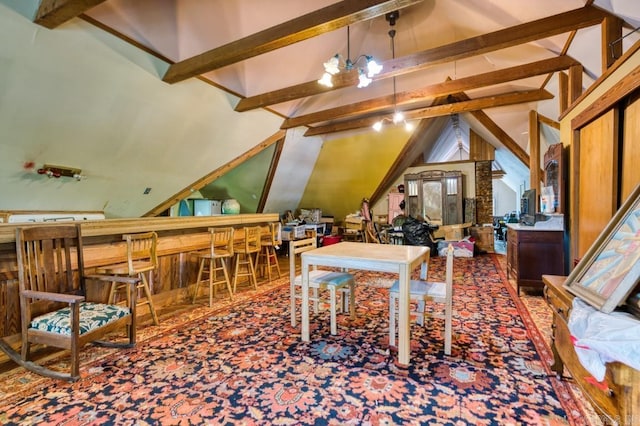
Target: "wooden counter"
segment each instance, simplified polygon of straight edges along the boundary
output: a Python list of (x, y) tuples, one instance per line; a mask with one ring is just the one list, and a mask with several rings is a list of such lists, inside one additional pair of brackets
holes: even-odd
[[(80, 223), (83, 236), (85, 271), (90, 274), (98, 266), (126, 261), (126, 246), (121, 234), (154, 231), (158, 233), (158, 245), (157, 249), (159, 264), (158, 269), (154, 271), (150, 285), (156, 307), (165, 306), (175, 303), (183, 303), (188, 296), (189, 286), (195, 282), (197, 271), (197, 259), (188, 252), (205, 249), (208, 245), (209, 239), (208, 228), (218, 226), (232, 226), (239, 229), (247, 225), (262, 225), (267, 232), (269, 222), (279, 222), (279, 214), (247, 214), (200, 217), (170, 217), (115, 219), (75, 222), (64, 222), (65, 224)], [(20, 320), (15, 240), (16, 227), (51, 226), (63, 224), (63, 222), (0, 224), (0, 335), (6, 336), (18, 333)], [(105, 288), (100, 287), (87, 287), (88, 296), (106, 300)], [(235, 238), (239, 238), (243, 235), (238, 232)]]
[(603, 383), (596, 384), (590, 381), (591, 375), (581, 364), (574, 349), (567, 323), (572, 306), (573, 295), (566, 291), (563, 286), (566, 276), (544, 275), (542, 278), (545, 284), (544, 295), (546, 301), (553, 311), (552, 327), (553, 331), (551, 345), (554, 356), (554, 363), (550, 368), (562, 377), (565, 367), (598, 413), (605, 415), (608, 419), (607, 424), (618, 424), (622, 426), (637, 425), (640, 420), (640, 371), (619, 362), (611, 362), (606, 365), (606, 374)]

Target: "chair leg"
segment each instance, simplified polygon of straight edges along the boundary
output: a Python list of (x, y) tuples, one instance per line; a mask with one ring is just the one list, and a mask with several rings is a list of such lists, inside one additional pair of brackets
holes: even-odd
[(337, 335), (337, 329), (336, 306), (336, 290), (335, 286), (329, 286), (330, 294), (330, 326), (332, 335)]
[(416, 321), (420, 326), (424, 326), (424, 320), (425, 304), (424, 300), (419, 300), (417, 303), (417, 308), (415, 313), (416, 317)]
[(291, 326), (295, 328), (297, 323), (296, 318), (296, 296), (295, 291), (296, 293), (296, 288), (293, 282), (291, 282), (290, 285), (290, 304)]
[(200, 261), (200, 263), (196, 281), (192, 300), (192, 304), (195, 303), (197, 296), (200, 283), (200, 282), (202, 278), (203, 271), (205, 264), (205, 260), (203, 257)]
[(209, 277), (208, 275), (209, 281), (209, 306), (212, 307), (213, 305), (213, 300), (216, 295), (215, 287), (214, 283), (215, 275), (215, 259), (211, 258), (209, 260)]
[(395, 347), (396, 322), (395, 317), (396, 319), (396, 298), (392, 295), (390, 295), (389, 300), (389, 346)]
[(349, 298), (350, 304), (349, 308), (351, 320), (356, 318), (355, 307), (355, 283), (351, 283), (353, 284), (350, 284)]
[(159, 321), (154, 307), (148, 282), (145, 274), (141, 272), (140, 276), (142, 280), (142, 286), (147, 300), (145, 303), (149, 305), (149, 308), (153, 319), (154, 325), (159, 325)]
[(269, 278), (270, 282), (271, 280), (271, 270), (274, 266), (275, 267), (278, 275), (278, 278), (281, 278), (281, 272), (279, 266), (279, 264), (276, 251), (274, 246), (269, 246), (267, 247), (268, 253), (268, 258)]
[(255, 290), (257, 290), (257, 281), (253, 257), (249, 252), (246, 256), (248, 257), (248, 261), (250, 272), (250, 280), (252, 280), (253, 284)]
[(227, 259), (223, 258), (219, 258), (225, 279), (226, 286), (229, 293), (230, 300), (233, 300), (233, 295), (230, 277), (229, 274), (227, 263)]
[(447, 355), (451, 355), (452, 337), (452, 317), (451, 306), (447, 306), (445, 312), (445, 321), (444, 340), (445, 344), (444, 345), (444, 353)]

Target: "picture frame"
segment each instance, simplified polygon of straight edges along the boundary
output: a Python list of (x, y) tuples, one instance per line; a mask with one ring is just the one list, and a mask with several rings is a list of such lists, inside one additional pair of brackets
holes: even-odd
[(604, 313), (609, 313), (625, 302), (634, 290), (640, 279), (640, 183), (635, 188), (565, 281), (564, 287), (570, 292)]

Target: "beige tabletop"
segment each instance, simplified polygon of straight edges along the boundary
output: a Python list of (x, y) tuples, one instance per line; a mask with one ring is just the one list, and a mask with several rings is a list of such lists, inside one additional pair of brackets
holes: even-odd
[(412, 271), (419, 266), (427, 268), (430, 248), (421, 246), (396, 245), (350, 242), (341, 242), (302, 253), (302, 280), (301, 337), (303, 341), (309, 341), (309, 284), (308, 277), (310, 265), (325, 266), (386, 272), (397, 273), (400, 284), (399, 305), (399, 323), (398, 360), (400, 364), (408, 365), (410, 360), (409, 284)]

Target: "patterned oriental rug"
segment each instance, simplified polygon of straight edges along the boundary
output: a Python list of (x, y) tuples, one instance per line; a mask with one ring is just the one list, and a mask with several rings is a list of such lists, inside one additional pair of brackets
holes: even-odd
[[(233, 302), (211, 307), (201, 306), (163, 321), (161, 326), (141, 328), (138, 347), (122, 351), (92, 347), (83, 349), (82, 379), (71, 384), (30, 375), (19, 368), (0, 376), (0, 423), (6, 425), (27, 424), (50, 425), (71, 424), (166, 425), (217, 424), (233, 425), (300, 424), (371, 425), (409, 424), (434, 425), (578, 425), (585, 424), (585, 417), (566, 385), (548, 370), (553, 358), (543, 337), (507, 281), (496, 255), (486, 255), (454, 259), (454, 339), (451, 357), (443, 354), (442, 319), (427, 318), (424, 327), (412, 324), (411, 365), (404, 369), (396, 363), (396, 353), (388, 348), (388, 296), (387, 289), (395, 278), (388, 274), (357, 272), (357, 320), (339, 314), (339, 335), (331, 337), (327, 310), (311, 317), (311, 343), (301, 343), (299, 330), (290, 327), (288, 279), (281, 279)], [(444, 257), (431, 257), (430, 278), (444, 279)], [(50, 362), (65, 366), (63, 356)]]

